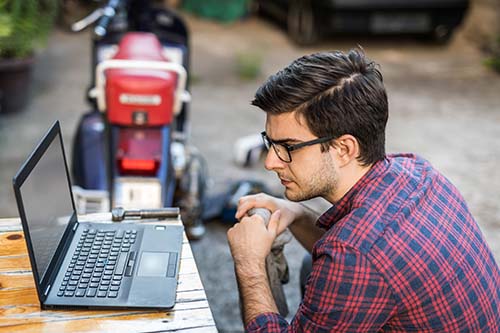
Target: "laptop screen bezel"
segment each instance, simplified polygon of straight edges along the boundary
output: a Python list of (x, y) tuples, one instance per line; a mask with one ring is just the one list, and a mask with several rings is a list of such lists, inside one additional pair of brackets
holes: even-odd
[[(70, 237), (77, 221), (77, 216), (71, 185), (70, 175), (68, 169), (63, 141), (59, 121), (56, 121), (38, 144), (31, 154), (21, 167), (13, 179), (13, 186), (22, 226), (27, 247), (32, 270), (39, 298), (42, 305), (45, 301), (48, 294), (47, 290), (56, 276), (58, 268), (65, 254), (65, 250), (72, 237)], [(38, 272), (29, 231), (29, 228), (21, 193), (21, 187), (32, 171), (50, 146), (59, 137), (62, 152), (66, 175), (72, 206), (73, 212), (54, 255), (49, 264), (44, 276), (40, 277)]]

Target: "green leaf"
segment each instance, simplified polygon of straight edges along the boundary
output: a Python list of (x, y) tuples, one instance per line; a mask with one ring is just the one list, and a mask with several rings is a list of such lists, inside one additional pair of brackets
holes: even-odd
[(10, 17), (4, 14), (0, 14), (0, 38), (10, 36), (12, 33), (12, 21)]
[(5, 57), (20, 58), (25, 57), (33, 53), (35, 49), (45, 44), (49, 33), (52, 28), (57, 8), (57, 0), (0, 0), (0, 57)]

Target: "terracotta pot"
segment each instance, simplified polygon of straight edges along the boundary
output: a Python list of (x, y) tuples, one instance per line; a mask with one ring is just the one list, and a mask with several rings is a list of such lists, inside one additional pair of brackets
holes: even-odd
[(29, 99), (31, 83), (32, 70), (34, 61), (34, 57), (31, 57), (23, 59), (6, 59), (0, 58), (0, 113), (7, 113), (21, 110), (25, 107)]

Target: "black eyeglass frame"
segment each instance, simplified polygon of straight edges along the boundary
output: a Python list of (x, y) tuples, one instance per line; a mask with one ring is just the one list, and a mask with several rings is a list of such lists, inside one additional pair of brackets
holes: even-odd
[[(280, 160), (286, 163), (291, 163), (292, 159), (291, 152), (304, 147), (313, 145), (327, 142), (336, 138), (335, 136), (331, 136), (325, 137), (320, 138), (292, 145), (276, 142), (270, 139), (264, 130), (261, 134), (265, 147), (269, 150), (271, 146), (272, 146), (276, 154)], [(288, 160), (285, 160), (280, 154), (276, 146), (278, 145), (284, 147), (288, 155)]]

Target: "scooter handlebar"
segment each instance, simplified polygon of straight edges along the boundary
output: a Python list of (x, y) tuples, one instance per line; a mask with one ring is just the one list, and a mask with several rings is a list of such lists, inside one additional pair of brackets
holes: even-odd
[(103, 8), (103, 14), (99, 20), (95, 28), (94, 29), (94, 34), (99, 38), (101, 38), (105, 36), (107, 32), (107, 29), (109, 25), (116, 13), (117, 9), (119, 6), (121, 1), (119, 0), (110, 0), (107, 5)]
[(103, 14), (104, 10), (103, 8), (99, 8), (95, 10), (92, 13), (80, 20), (72, 24), (71, 29), (73, 32), (78, 32), (83, 30), (101, 18)]

